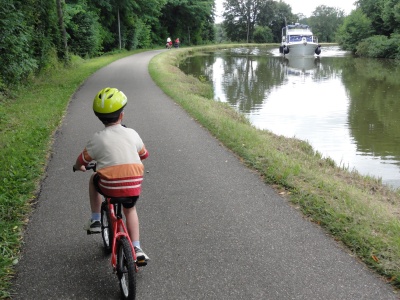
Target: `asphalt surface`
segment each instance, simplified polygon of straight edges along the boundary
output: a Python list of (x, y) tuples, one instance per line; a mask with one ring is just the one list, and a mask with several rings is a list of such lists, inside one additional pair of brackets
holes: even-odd
[(31, 218), (25, 234), (22, 258), (17, 266), (17, 276), (13, 283), (13, 299), (119, 299), (119, 288), (116, 276), (112, 272), (109, 257), (103, 255), (101, 235), (87, 236), (83, 227), (90, 215), (87, 187), (90, 173), (72, 172), (72, 165), (89, 138), (103, 127), (91, 111), (92, 100), (99, 90), (108, 86), (123, 90), (128, 97), (124, 123), (138, 131), (150, 152), (150, 157), (144, 161), (146, 171), (142, 194), (138, 203), (142, 247), (152, 260), (138, 274), (137, 299), (386, 299), (398, 299), (392, 288), (341, 247), (318, 226), (306, 220), (270, 187), (262, 182), (258, 175), (248, 169), (231, 153), (157, 87), (148, 74), (148, 63), (153, 56), (165, 50), (137, 54), (120, 60), (102, 69), (89, 78), (74, 95), (62, 125), (56, 135), (52, 153), (36, 209)]

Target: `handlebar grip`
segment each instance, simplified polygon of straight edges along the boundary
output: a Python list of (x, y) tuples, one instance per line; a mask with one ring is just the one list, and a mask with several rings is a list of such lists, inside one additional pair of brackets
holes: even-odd
[(86, 170), (90, 170), (91, 168), (95, 173), (96, 171), (96, 166), (97, 166), (96, 162), (90, 162), (86, 167), (85, 165)]
[[(96, 171), (96, 164), (97, 166), (96, 162), (90, 162), (86, 167), (85, 165), (86, 170), (90, 170), (92, 169), (95, 173)], [(78, 169), (75, 168), (75, 166), (73, 166), (73, 172), (77, 171)]]

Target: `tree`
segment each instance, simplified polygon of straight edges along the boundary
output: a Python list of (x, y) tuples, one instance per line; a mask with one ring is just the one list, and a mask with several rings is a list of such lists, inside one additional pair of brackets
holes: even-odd
[(101, 26), (98, 28), (99, 36), (102, 41), (102, 49), (106, 52), (119, 48), (130, 49), (142, 47), (148, 47), (154, 42), (158, 42), (157, 32), (161, 31), (159, 19), (161, 15), (161, 11), (168, 0), (93, 0), (89, 1), (81, 0), (69, 0), (70, 3), (81, 4), (82, 6), (87, 5), (88, 11), (94, 13), (98, 22)]
[(61, 53), (62, 51), (62, 56), (66, 62), (67, 60), (68, 62), (68, 52), (67, 35), (64, 23), (63, 13), (61, 0), (56, 0), (57, 10), (58, 19), (59, 29), (61, 33), (62, 39), (62, 43), (63, 47)]
[(255, 27), (254, 36), (254, 42), (257, 43), (270, 43), (273, 41), (273, 37), (272, 32), (270, 28), (266, 26), (257, 26)]
[(400, 58), (399, 38), (400, 16), (400, 4), (398, 0), (359, 0), (356, 2), (357, 10), (352, 12), (350, 16), (346, 17), (343, 25), (338, 32), (338, 41), (344, 50), (350, 50), (361, 56), (387, 58)]
[[(268, 26), (271, 30), (273, 35), (273, 42), (280, 42), (282, 37), (282, 28), (287, 24), (291, 24), (297, 22), (298, 20), (297, 16), (292, 13), (291, 6), (281, 1), (278, 2), (273, 0), (271, 6), (266, 6), (266, 10), (271, 9), (270, 17), (265, 19), (265, 21), (260, 21), (260, 25), (264, 26)], [(263, 20), (263, 18), (259, 18)]]
[(253, 37), (254, 29), (261, 10), (262, 6), (265, 5), (266, 0), (227, 0), (224, 4), (225, 11), (224, 11), (223, 15), (225, 19), (223, 23), (228, 37), (233, 40), (239, 41), (240, 40), (244, 40), (248, 43)]
[(18, 84), (29, 76), (47, 67), (49, 63), (54, 57), (56, 52), (55, 45), (58, 45), (60, 35), (57, 26), (56, 8), (55, 1), (48, 1), (32, 0), (28, 1), (18, 0), (3, 0), (0, 6), (0, 63), (1, 67), (0, 72), (0, 90), (5, 86), (10, 86)]
[(357, 45), (364, 39), (368, 38), (372, 35), (374, 31), (371, 22), (359, 7), (358, 9), (352, 11), (350, 15), (346, 17), (343, 24), (339, 27), (336, 38), (338, 42), (344, 50), (353, 51), (351, 52), (355, 53), (357, 49)]
[(92, 57), (100, 53), (103, 41), (100, 35), (100, 25), (98, 22), (98, 17), (92, 10), (91, 12), (84, 2), (81, 4), (68, 4), (66, 12), (66, 30), (69, 36), (69, 47), (71, 52), (82, 57), (88, 56)]
[(22, 80), (35, 71), (38, 65), (30, 46), (33, 40), (33, 33), (26, 24), (25, 16), (21, 10), (17, 10), (14, 1), (6, 0), (0, 7), (0, 29), (2, 33), (0, 40), (0, 91), (4, 91), (5, 87), (8, 86), (17, 84)]
[(344, 18), (344, 11), (340, 9), (323, 5), (316, 7), (311, 16), (308, 20), (309, 25), (312, 27), (314, 35), (318, 36), (320, 42), (335, 42), (335, 34), (338, 28), (343, 24)]
[(215, 24), (215, 41), (216, 43), (220, 43), (227, 42), (228, 40), (226, 33), (222, 25), (223, 24)]
[(382, 8), (382, 13), (381, 15), (385, 32), (386, 35), (391, 34), (399, 30), (400, 26), (400, 2), (397, 0), (386, 0), (381, 4)]
[(167, 29), (159, 35), (164, 35), (163, 43), (169, 35), (174, 38), (179, 37), (182, 43), (191, 44), (200, 44), (206, 41), (210, 41), (214, 40), (214, 29), (213, 25), (214, 21), (214, 0), (169, 0), (162, 10), (162, 14), (160, 21), (162, 27)]
[(386, 29), (388, 28), (385, 28), (384, 22), (382, 18), (382, 11), (384, 4), (385, 0), (358, 0), (357, 5), (369, 20), (370, 20), (372, 28), (374, 29), (374, 34), (381, 35), (385, 35), (389, 36), (391, 32)]

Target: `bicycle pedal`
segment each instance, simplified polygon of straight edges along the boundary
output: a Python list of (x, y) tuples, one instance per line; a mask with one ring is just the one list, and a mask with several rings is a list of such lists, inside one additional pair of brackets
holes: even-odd
[(146, 266), (147, 264), (147, 260), (146, 262), (143, 258), (143, 260), (137, 260), (137, 262), (136, 263), (138, 267)]
[(100, 232), (92, 232), (89, 230), (87, 230), (87, 235), (98, 234), (102, 233)]

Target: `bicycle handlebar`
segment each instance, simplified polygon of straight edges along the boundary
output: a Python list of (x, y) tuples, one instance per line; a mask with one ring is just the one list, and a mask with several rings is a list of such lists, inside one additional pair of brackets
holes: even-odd
[[(86, 167), (85, 165), (86, 170), (90, 170), (92, 169), (95, 173), (96, 169), (96, 164), (97, 166), (96, 162), (90, 162)], [(73, 166), (73, 172), (77, 171), (78, 170), (74, 167), (76, 166)]]

